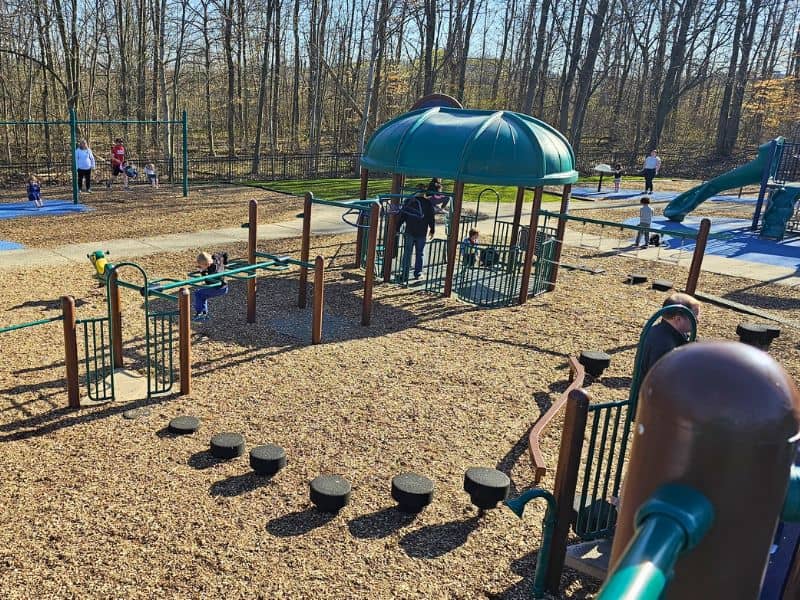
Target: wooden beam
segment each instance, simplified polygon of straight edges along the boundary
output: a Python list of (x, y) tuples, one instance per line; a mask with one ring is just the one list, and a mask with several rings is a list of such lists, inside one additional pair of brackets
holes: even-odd
[(446, 268), (446, 274), (443, 293), (444, 297), (450, 297), (452, 293), (452, 284), (459, 240), (460, 218), (463, 201), (464, 185), (464, 181), (456, 181), (454, 185), (454, 190), (453, 209), (448, 240), (448, 258)]

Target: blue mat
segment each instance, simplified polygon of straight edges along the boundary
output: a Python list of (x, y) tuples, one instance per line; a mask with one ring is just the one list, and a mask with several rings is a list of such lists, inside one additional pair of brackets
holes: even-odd
[[(800, 270), (800, 238), (796, 237), (786, 239), (782, 241), (766, 240), (758, 237), (758, 233), (750, 230), (751, 221), (731, 218), (713, 218), (709, 238), (706, 249), (707, 254), (746, 261), (779, 266)], [(663, 246), (675, 249), (681, 247), (681, 239), (668, 236), (669, 231), (695, 233), (699, 228), (701, 218), (689, 216), (681, 223), (674, 222), (662, 217), (655, 217), (650, 228), (666, 232), (662, 237)], [(625, 224), (638, 225), (638, 216), (624, 221)], [(683, 245), (684, 250), (693, 251), (694, 243), (687, 243)]]
[(14, 242), (4, 240), (0, 240), (0, 252), (5, 251), (11, 250), (24, 249), (24, 245)]
[[(611, 200), (638, 199), (646, 194), (640, 190), (627, 190), (621, 189), (618, 193), (605, 188), (599, 193), (596, 188), (578, 187), (580, 188), (573, 188), (571, 194), (574, 199), (601, 200)], [(756, 202), (757, 198), (751, 197), (740, 197), (729, 195), (719, 195), (711, 197), (708, 201), (753, 204)], [(680, 192), (668, 192), (655, 192), (647, 195), (652, 201), (659, 202), (668, 202), (678, 196)]]
[(10, 219), (22, 217), (41, 216), (54, 216), (75, 213), (85, 212), (90, 210), (87, 206), (80, 204), (75, 204), (70, 200), (52, 200), (48, 199), (43, 201), (43, 207), (38, 209), (30, 201), (11, 203), (4, 203), (0, 204), (0, 219)]

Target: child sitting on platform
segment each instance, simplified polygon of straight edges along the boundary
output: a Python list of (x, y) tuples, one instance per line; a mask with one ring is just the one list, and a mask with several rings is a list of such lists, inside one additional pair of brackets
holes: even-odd
[(468, 237), (461, 242), (461, 253), (464, 265), (470, 267), (475, 266), (476, 261), (478, 238), (479, 240), (479, 231), (473, 228), (469, 230)]
[[(219, 278), (206, 281), (204, 285), (195, 288), (195, 299), (194, 303), (195, 309), (195, 315), (192, 321), (206, 321), (208, 318), (208, 299), (214, 297), (222, 296), (228, 293), (228, 285), (221, 276)], [(228, 261), (228, 256), (226, 252), (210, 254), (206, 252), (202, 252), (197, 257), (197, 263), (201, 276), (219, 274), (223, 272)]]

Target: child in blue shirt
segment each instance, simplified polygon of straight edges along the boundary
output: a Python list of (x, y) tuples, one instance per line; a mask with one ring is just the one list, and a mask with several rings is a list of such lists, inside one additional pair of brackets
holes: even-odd
[(464, 265), (470, 267), (475, 266), (476, 260), (476, 256), (478, 252), (477, 248), (479, 237), (479, 231), (473, 228), (469, 230), (468, 237), (461, 242), (461, 253)]
[(41, 188), (38, 180), (35, 176), (31, 176), (28, 181), (27, 186), (27, 194), (28, 200), (34, 202), (36, 208), (41, 208), (43, 205), (41, 198)]

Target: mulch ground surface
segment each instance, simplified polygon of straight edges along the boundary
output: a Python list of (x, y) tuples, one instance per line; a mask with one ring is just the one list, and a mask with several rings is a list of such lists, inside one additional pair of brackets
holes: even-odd
[[(562, 269), (556, 290), (519, 307), (485, 310), (393, 285), (377, 285), (372, 327), (359, 326), (362, 273), (347, 266), (352, 259), (353, 237), (317, 237), (312, 252), (327, 257), (324, 344), (307, 344), (308, 310), (297, 309), (297, 270), (258, 279), (258, 323), (245, 323), (245, 284), (231, 281), (229, 295), (211, 300), (211, 320), (193, 325), (193, 394), (132, 402), (115, 402), (75, 411), (65, 409), (61, 323), (3, 334), (0, 356), (0, 570), (1, 598), (211, 597), (259, 598), (530, 598), (544, 506), (531, 503), (522, 521), (502, 507), (479, 516), (462, 489), (464, 470), (475, 465), (500, 468), (512, 477), (512, 495), (530, 486), (533, 474), (527, 454), (527, 430), (567, 386), (567, 357), (587, 348), (611, 353), (611, 367), (588, 387), (594, 401), (625, 399), (640, 326), (662, 303), (665, 293), (624, 283), (623, 273), (646, 268), (650, 276), (686, 277), (686, 269), (616, 256), (590, 258), (607, 263), (602, 275)], [(5, 273), (1, 326), (58, 314), (57, 301), (62, 293), (76, 296), (79, 318), (105, 315), (105, 301), (87, 265)], [(413, 470), (435, 481), (434, 502), (415, 518), (396, 512), (389, 491), (392, 476)], [(322, 473), (342, 475), (353, 484), (351, 503), (334, 517), (318, 513), (309, 502), (308, 481)], [(122, 290), (126, 367), (137, 369), (144, 365), (142, 298), (134, 291)], [(701, 312), (700, 338), (734, 340), (736, 325), (747, 317), (707, 304)], [(289, 464), (271, 479), (253, 475), (246, 460), (249, 449), (270, 442), (285, 448)], [(140, 260), (152, 276), (176, 276), (192, 269), (197, 249)], [(241, 432), (248, 446), (244, 457), (228, 461), (215, 460), (208, 452), (210, 437), (219, 432)], [(796, 378), (800, 370), (800, 332), (785, 327), (770, 352)], [(798, 299), (780, 296), (777, 285), (749, 289), (773, 310), (800, 320)], [(598, 583), (566, 569), (559, 598), (590, 598)], [(720, 296), (753, 283), (703, 273), (700, 289)], [(165, 430), (170, 420), (179, 415), (196, 415), (202, 423), (197, 434), (175, 437)], [(558, 420), (544, 433), (543, 450), (550, 465), (556, 464), (561, 424)], [(267, 251), (298, 254), (299, 239), (263, 244)], [(590, 260), (584, 248), (565, 249), (571, 261)], [(147, 406), (137, 419), (123, 418), (123, 411)], [(541, 484), (552, 490), (552, 470)]]

